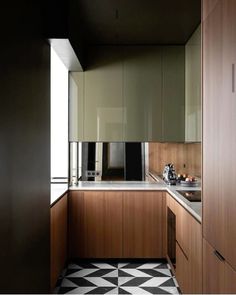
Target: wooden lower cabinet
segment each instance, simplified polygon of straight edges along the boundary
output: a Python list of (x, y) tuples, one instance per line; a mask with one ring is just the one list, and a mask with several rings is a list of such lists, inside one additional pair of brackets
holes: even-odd
[(118, 192), (109, 192), (87, 191), (85, 192), (71, 192), (69, 203), (69, 213), (70, 211), (69, 226), (70, 257), (89, 258), (114, 258), (122, 256), (122, 193)]
[(181, 289), (182, 293), (186, 294), (190, 293), (194, 293), (192, 292), (190, 292), (190, 285), (189, 287), (190, 281), (190, 275), (189, 270), (190, 268), (189, 261), (182, 249), (180, 247), (178, 243), (176, 243), (176, 271), (175, 269), (176, 278)]
[(175, 214), (176, 218), (176, 277), (182, 292), (184, 293), (201, 294), (202, 292), (202, 227), (200, 223), (183, 207), (170, 195), (166, 193), (166, 201), (167, 207)]
[(151, 192), (147, 191), (143, 192), (131, 191), (133, 192), (109, 191), (71, 191), (69, 199), (69, 249), (70, 257), (87, 258), (164, 258), (166, 253), (165, 248), (165, 236), (164, 223), (166, 219), (164, 197), (162, 192)]
[(165, 257), (165, 252), (163, 238), (164, 240), (164, 231), (163, 216), (164, 212), (163, 207), (163, 192), (136, 192), (124, 192), (123, 199), (123, 257), (128, 258), (161, 258)]
[(236, 271), (232, 269), (232, 268), (226, 261), (221, 258), (213, 247), (203, 238), (203, 292), (209, 294), (236, 294)]
[(58, 277), (63, 269), (67, 260), (67, 220), (68, 222), (67, 215), (67, 208), (68, 210), (67, 204), (68, 198), (66, 194), (53, 205), (50, 210), (51, 236), (50, 234), (51, 242), (51, 272), (50, 270), (51, 276), (51, 289), (52, 291), (55, 287)]

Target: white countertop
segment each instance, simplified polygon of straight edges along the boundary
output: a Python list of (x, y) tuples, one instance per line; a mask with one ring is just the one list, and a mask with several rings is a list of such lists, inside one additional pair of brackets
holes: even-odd
[(173, 185), (171, 186), (166, 184), (161, 180), (159, 178), (158, 182), (154, 182), (132, 181), (104, 181), (100, 182), (92, 181), (82, 181), (78, 183), (78, 185), (69, 187), (69, 190), (85, 190), (89, 191), (96, 190), (104, 190), (111, 191), (115, 190), (115, 191), (119, 190), (123, 191), (136, 190), (146, 191), (144, 190), (155, 191), (167, 191), (174, 198), (192, 215), (201, 223), (202, 207), (202, 202), (191, 202), (186, 199), (180, 194), (176, 190), (189, 190), (187, 191), (196, 190), (201, 190), (201, 187), (184, 187), (180, 185)]
[(68, 190), (68, 183), (51, 183), (51, 196), (50, 196), (51, 198), (50, 203), (51, 205), (59, 198)]

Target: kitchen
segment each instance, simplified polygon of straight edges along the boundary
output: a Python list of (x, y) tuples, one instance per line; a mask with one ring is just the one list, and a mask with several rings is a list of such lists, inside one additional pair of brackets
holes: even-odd
[[(57, 7), (55, 19), (47, 18), (50, 29), (47, 33), (52, 47), (63, 62), (68, 76), (68, 95), (62, 96), (70, 101), (57, 113), (56, 136), (61, 135), (62, 142), (54, 145), (52, 139), (50, 145), (50, 49), (39, 35), (37, 41), (28, 37), (40, 30), (41, 19), (36, 7), (26, 6), (18, 7), (31, 27), (22, 25), (18, 29), (18, 33), (22, 38), (15, 49), (15, 42), (9, 39), (13, 30), (10, 25), (6, 37), (9, 42), (3, 48), (3, 57), (10, 53), (15, 56), (21, 52), (23, 59), (3, 59), (4, 80), (3, 95), (12, 99), (4, 100), (1, 112), (3, 137), (7, 146), (1, 144), (4, 173), (1, 173), (2, 191), (2, 234), (6, 236), (1, 253), (4, 272), (0, 287), (0, 292), (13, 293), (40, 293), (119, 294), (236, 293), (235, 229), (231, 225), (235, 222), (236, 204), (233, 192), (235, 136), (234, 128), (235, 90), (235, 49), (236, 43), (234, 31), (236, 8), (234, 0), (198, 1), (158, 2), (119, 4), (111, 2), (101, 7), (97, 2), (71, 1), (67, 11), (62, 0)], [(166, 179), (175, 182), (178, 174), (178, 182), (174, 185), (167, 184), (162, 180), (164, 166), (173, 162), (176, 174), (172, 168)], [(124, 143), (122, 161), (115, 158), (111, 150), (120, 151), (115, 143)], [(63, 173), (53, 169), (53, 164), (64, 163)], [(194, 199), (193, 191), (201, 192), (201, 201)], [(14, 80), (10, 72), (16, 69), (18, 73)], [(11, 277), (12, 268), (17, 272), (17, 276)], [(16, 107), (10, 113), (12, 101)], [(56, 83), (57, 91), (63, 85)], [(30, 52), (26, 59), (23, 52)], [(78, 27), (78, 15), (82, 25)], [(25, 72), (25, 64), (31, 71)], [(59, 107), (59, 97), (55, 105)], [(12, 82), (17, 86), (11, 89)], [(28, 15), (29, 10), (34, 19)], [(50, 169), (52, 182), (50, 186)], [(65, 18), (67, 25), (64, 29)]]

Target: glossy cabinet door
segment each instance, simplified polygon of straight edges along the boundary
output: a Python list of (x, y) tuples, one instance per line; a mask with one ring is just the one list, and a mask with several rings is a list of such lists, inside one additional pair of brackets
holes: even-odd
[(124, 140), (127, 141), (160, 141), (162, 137), (162, 55), (161, 47), (153, 46), (132, 46), (124, 49), (124, 130)]
[(184, 141), (184, 63), (184, 46), (94, 46), (89, 51), (89, 63), (87, 69), (82, 73), (70, 73), (70, 140), (85, 141), (174, 141)]
[(232, 269), (232, 268), (226, 261), (222, 259), (213, 247), (204, 239), (203, 242), (203, 292), (207, 294), (236, 294), (236, 271)]
[(70, 241), (70, 257), (89, 258), (113, 258), (122, 257), (122, 192), (85, 191), (87, 192), (72, 192), (69, 199), (70, 221), (69, 225)]
[(236, 270), (236, 253), (235, 249), (236, 237), (236, 230), (234, 226), (236, 219), (236, 203), (234, 183), (236, 176), (236, 170), (234, 164), (236, 160), (235, 152), (236, 146), (236, 119), (235, 112), (236, 108), (235, 75), (236, 53), (236, 36), (235, 32), (236, 20), (236, 2), (232, 0), (218, 0), (212, 1), (208, 0), (203, 2), (204, 15), (203, 30), (203, 106), (204, 110), (203, 125), (203, 178), (203, 203), (204, 237), (226, 260)]
[(123, 133), (123, 117), (124, 113), (123, 96), (123, 75), (122, 54), (118, 47), (101, 47), (93, 47), (89, 52), (89, 60), (90, 64), (84, 74), (84, 123), (84, 141), (123, 141), (124, 138)]
[(185, 138), (185, 71), (185, 50), (184, 46), (167, 46), (162, 48), (162, 107), (163, 129), (163, 136), (162, 140), (168, 142), (184, 142)]
[(163, 192), (142, 192), (138, 191), (136, 192), (124, 192), (123, 201), (123, 258), (164, 258), (165, 256), (163, 244), (164, 227), (163, 218), (164, 211), (163, 204)]
[(187, 43), (185, 47), (185, 142), (201, 142), (201, 27), (200, 25), (193, 34)]
[(69, 141), (83, 141), (84, 139), (84, 76), (83, 72), (70, 72), (69, 77)]
[(64, 267), (67, 260), (67, 225), (68, 218), (67, 211), (68, 213), (67, 201), (67, 195), (64, 195), (60, 200), (51, 207), (50, 212), (51, 232), (50, 236), (51, 240), (51, 279), (51, 291), (55, 288), (56, 283), (59, 276)]

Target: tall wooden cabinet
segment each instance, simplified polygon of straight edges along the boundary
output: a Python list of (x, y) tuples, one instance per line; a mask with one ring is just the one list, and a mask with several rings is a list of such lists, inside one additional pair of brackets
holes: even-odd
[[(203, 2), (203, 233), (206, 240), (225, 260), (236, 271), (236, 229), (233, 225), (236, 221), (236, 203), (234, 181), (236, 178), (236, 167), (235, 169), (236, 156), (235, 152), (236, 148), (236, 78), (235, 74), (236, 56), (236, 1), (232, 0), (204, 0)], [(204, 292), (212, 292), (211, 284), (206, 283)], [(205, 264), (205, 274), (209, 269), (209, 264)], [(221, 288), (217, 291), (221, 292)]]
[(67, 208), (68, 201), (68, 197), (66, 193), (62, 198), (57, 201), (50, 209), (50, 216), (51, 232), (50, 236), (51, 242), (50, 241), (51, 253), (51, 263), (50, 261), (51, 269), (51, 291), (55, 286), (58, 278), (60, 274), (64, 267), (67, 260), (67, 234), (68, 234), (67, 230), (68, 206)]

